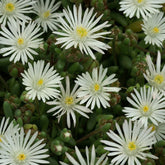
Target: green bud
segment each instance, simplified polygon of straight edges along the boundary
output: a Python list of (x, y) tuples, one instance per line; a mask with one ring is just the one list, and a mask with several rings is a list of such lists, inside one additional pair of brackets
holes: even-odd
[(28, 130), (32, 128), (32, 124), (24, 124), (24, 129)]
[(142, 20), (138, 20), (134, 22), (129, 25), (128, 28), (130, 29), (134, 32), (141, 32), (142, 31), (142, 27), (141, 24), (143, 23)]
[(125, 69), (131, 69), (132, 67), (132, 63), (131, 59), (127, 56), (122, 56), (120, 57), (120, 61), (119, 61), (121, 66)]
[(41, 131), (40, 134), (41, 137), (43, 138), (47, 138), (47, 133), (45, 131)]
[(65, 65), (65, 61), (60, 59), (59, 59), (56, 64), (56, 66), (57, 70), (61, 71), (64, 70)]
[(17, 122), (21, 128), (23, 125), (23, 121), (21, 117), (18, 117), (17, 120)]
[(12, 69), (9, 73), (11, 76), (16, 78), (18, 75), (18, 69), (16, 68), (12, 68)]
[(69, 67), (68, 72), (72, 74), (76, 73), (80, 73), (78, 72), (82, 71), (83, 68), (82, 65), (79, 64), (79, 62), (76, 62), (74, 63)]
[(28, 110), (26, 111), (25, 112), (25, 116), (30, 117), (31, 117), (32, 113), (32, 111)]
[(96, 149), (96, 153), (99, 155), (101, 155), (107, 152), (104, 148), (104, 146), (102, 145), (98, 145)]
[(52, 141), (51, 144), (51, 150), (54, 154), (58, 155), (58, 156), (63, 154), (65, 152), (64, 149), (65, 151), (64, 147), (64, 143), (61, 141), (56, 139)]
[(130, 87), (127, 89), (127, 93), (129, 93), (133, 92), (134, 88), (135, 87), (130, 86), (132, 87)]
[(48, 119), (47, 115), (44, 114), (40, 116), (40, 126), (42, 131), (47, 131), (49, 123), (49, 119)]
[(37, 125), (33, 124), (32, 123), (32, 127), (36, 132), (38, 129)]
[(130, 45), (130, 39), (129, 38), (125, 38), (123, 41), (124, 44), (126, 45)]
[(17, 109), (15, 112), (15, 117), (18, 118), (16, 117), (21, 117), (22, 113), (20, 109)]
[(93, 129), (94, 129), (95, 126), (97, 121), (96, 120), (96, 114), (92, 114), (90, 118), (88, 119), (87, 124), (87, 130), (90, 131)]
[(4, 101), (3, 106), (3, 110), (6, 118), (10, 118), (13, 119), (13, 111), (12, 111), (10, 103), (8, 101)]
[(15, 82), (11, 89), (10, 88), (11, 94), (19, 96), (21, 91), (20, 83), (17, 81), (15, 81)]

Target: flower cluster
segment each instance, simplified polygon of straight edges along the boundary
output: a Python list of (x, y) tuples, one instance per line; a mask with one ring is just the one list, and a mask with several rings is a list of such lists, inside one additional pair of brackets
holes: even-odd
[[(150, 55), (146, 55), (146, 68), (142, 68), (144, 71), (142, 75), (143, 80), (147, 80), (148, 84), (141, 87), (138, 83), (131, 93), (129, 90), (127, 97), (124, 95), (119, 96), (119, 92), (127, 88), (120, 88), (117, 73), (124, 73), (118, 67), (114, 66), (109, 67), (109, 63), (113, 61), (114, 65), (124, 65), (122, 60), (130, 49), (133, 53), (133, 49), (128, 47), (134, 44), (124, 39), (128, 49), (120, 59), (117, 59), (118, 53), (118, 45), (122, 49), (123, 45), (117, 41), (122, 37), (120, 33), (122, 30), (115, 25), (111, 33), (110, 29), (115, 23), (109, 21), (105, 21), (103, 14), (95, 12), (95, 8), (86, 8), (83, 12), (83, 7), (90, 5), (88, 3), (84, 5), (76, 3), (72, 7), (63, 1), (49, 0), (1, 0), (0, 5), (0, 21), (1, 25), (0, 34), (0, 54), (16, 66), (17, 64), (21, 66), (18, 70), (18, 78), (11, 71), (10, 73), (14, 78), (7, 82), (0, 77), (0, 82), (6, 85), (5, 89), (0, 95), (4, 95), (4, 102), (15, 102), (7, 107), (4, 103), (2, 112), (6, 117), (2, 118), (0, 126), (0, 164), (5, 165), (32, 165), (47, 164), (53, 160), (49, 156), (48, 152), (55, 152), (58, 156), (65, 153), (65, 162), (59, 161), (61, 165), (73, 164), (74, 165), (105, 165), (109, 163), (117, 165), (141, 165), (141, 160), (152, 159), (158, 159), (150, 151), (155, 143), (165, 139), (165, 66), (161, 67), (161, 49), (158, 53), (155, 67)], [(153, 45), (155, 49), (162, 47), (165, 39), (165, 20), (164, 13), (162, 8), (165, 3), (165, 0), (120, 0), (119, 4), (120, 8), (119, 11), (123, 11), (126, 16), (130, 18), (136, 16), (136, 19), (142, 19), (141, 30), (145, 35), (144, 42), (149, 45)], [(19, 80), (21, 83), (20, 90), (24, 90), (26, 100), (19, 102), (18, 99), (8, 97), (8, 93), (4, 94), (9, 87), (12, 94), (14, 94), (13, 89)], [(89, 137), (95, 139), (99, 137), (96, 142), (97, 147), (92, 142), (92, 147), (86, 146), (85, 150), (85, 154), (77, 147), (79, 142)], [(87, 131), (93, 131), (84, 137), (77, 140), (82, 133), (82, 129), (76, 130), (81, 126), (79, 121), (87, 121)], [(29, 121), (33, 123), (41, 123), (37, 131), (30, 128), (25, 129), (26, 125)], [(82, 62), (85, 65), (79, 70), (75, 66), (73, 68), (74, 76), (69, 71), (69, 67), (78, 65)], [(125, 114), (126, 118), (122, 124), (115, 118), (119, 114)], [(123, 35), (135, 39), (129, 30)], [(113, 60), (102, 54), (108, 53), (113, 55)], [(51, 151), (48, 150), (45, 141), (51, 139), (49, 144)], [(113, 110), (114, 105), (122, 109), (118, 111)], [(50, 130), (59, 123), (58, 128), (51, 132)], [(34, 118), (28, 114), (31, 107), (30, 113), (35, 113)], [(73, 140), (71, 130), (77, 136)], [(98, 4), (91, 1), (92, 6), (99, 6)], [(147, 52), (146, 49), (140, 48), (136, 45), (141, 51)], [(69, 147), (63, 147), (63, 142), (68, 144)], [(117, 106), (121, 100), (124, 106)], [(114, 120), (105, 117), (106, 115), (111, 116)], [(119, 24), (121, 18), (115, 18)], [(100, 64), (100, 59), (104, 59), (104, 63)], [(104, 2), (105, 9), (109, 6)], [(22, 102), (26, 105), (20, 108)], [(62, 132), (61, 127), (67, 127)], [(49, 132), (52, 136), (45, 136)], [(46, 42), (43, 41), (50, 35)], [(66, 6), (61, 12), (62, 6)], [(16, 109), (13, 114), (12, 108)], [(117, 2), (113, 2), (115, 7)], [(18, 121), (12, 120), (14, 117)], [(49, 119), (53, 124), (49, 124)], [(72, 129), (67, 132), (67, 128)], [(103, 143), (107, 147), (102, 147)], [(71, 149), (75, 145), (75, 150)], [(108, 156), (113, 157), (109, 160)], [(55, 135), (59, 135), (57, 139)], [(105, 13), (109, 16), (106, 10)]]
[(156, 46), (161, 47), (162, 45), (162, 43), (165, 39), (165, 27), (164, 29), (165, 24), (165, 20), (164, 13), (159, 10), (165, 2), (164, 0), (156, 0), (158, 1), (152, 0), (121, 0), (120, 3), (120, 11), (124, 11), (125, 14), (131, 18), (134, 16), (135, 16), (138, 18), (142, 17), (143, 19), (142, 29), (144, 32), (146, 36), (145, 39), (144, 38), (146, 44), (148, 43), (154, 45), (158, 45)]

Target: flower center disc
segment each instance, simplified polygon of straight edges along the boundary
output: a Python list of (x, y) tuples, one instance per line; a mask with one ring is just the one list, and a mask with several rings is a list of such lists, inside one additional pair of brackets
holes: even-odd
[(69, 105), (73, 104), (73, 97), (66, 97), (65, 100), (65, 104)]
[(40, 86), (42, 85), (44, 81), (42, 80), (44, 79), (40, 79), (39, 81), (38, 79), (37, 85)]
[(159, 33), (159, 28), (158, 27), (154, 27), (153, 30), (154, 33)]
[(82, 38), (86, 37), (88, 33), (86, 28), (81, 27), (77, 27), (76, 30), (77, 35), (81, 38)]
[(22, 153), (23, 154), (19, 154), (17, 158), (18, 158), (19, 161), (22, 161), (26, 159), (26, 155)]
[(142, 3), (144, 1), (142, 0), (137, 0), (138, 3)]
[(50, 15), (50, 11), (45, 11), (43, 14), (43, 16), (45, 19), (49, 17)]
[(5, 7), (6, 11), (11, 12), (13, 12), (15, 9), (15, 7), (13, 3), (7, 3)]
[(164, 77), (161, 75), (157, 75), (154, 77), (154, 81), (158, 84), (162, 84), (163, 80), (164, 82)]
[(100, 89), (99, 83), (98, 85), (97, 82), (94, 86), (94, 90), (97, 91)]
[(18, 38), (17, 42), (19, 46), (23, 45), (24, 43), (24, 39), (22, 38)]
[(148, 106), (144, 106), (143, 109), (144, 112), (146, 112), (150, 109), (149, 108)]
[(131, 151), (136, 150), (136, 146), (134, 142), (129, 142), (128, 147), (129, 150)]

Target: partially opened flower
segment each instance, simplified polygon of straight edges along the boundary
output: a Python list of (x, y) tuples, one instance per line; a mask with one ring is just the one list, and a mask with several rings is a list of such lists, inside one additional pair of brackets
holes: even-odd
[(146, 57), (146, 61), (148, 66), (148, 68), (144, 74), (145, 79), (147, 80), (150, 85), (156, 88), (161, 91), (165, 91), (165, 64), (161, 70), (161, 55), (159, 51), (158, 50), (156, 65), (155, 67), (154, 65), (150, 56), (151, 55), (147, 55)]
[(42, 39), (38, 38), (42, 33), (39, 32), (40, 30), (39, 26), (38, 26), (33, 22), (28, 23), (28, 25), (24, 22), (23, 21), (21, 25), (17, 23), (19, 22), (11, 21), (13, 22), (8, 23), (9, 30), (6, 26), (2, 26), (2, 31), (0, 31), (1, 36), (0, 37), (0, 44), (7, 46), (0, 49), (0, 53), (2, 53), (4, 57), (5, 56), (11, 56), (10, 59), (10, 61), (14, 61), (14, 63), (18, 61), (20, 61), (24, 64), (28, 62), (28, 58), (32, 59), (33, 61), (33, 56), (31, 55), (35, 55), (39, 54), (34, 50), (42, 43)]
[(127, 117), (130, 118), (132, 118), (132, 120), (138, 120), (145, 126), (147, 126), (149, 121), (150, 121), (157, 126), (160, 121), (161, 123), (165, 122), (165, 98), (163, 94), (163, 93), (157, 91), (157, 90), (155, 91), (153, 87), (148, 87), (146, 90), (146, 87), (142, 87), (144, 88), (140, 88), (140, 92), (135, 89), (134, 90), (135, 93), (131, 93), (131, 98), (129, 97), (127, 97), (128, 102), (134, 107), (124, 107), (123, 112), (125, 112)]
[(50, 112), (54, 112), (54, 117), (56, 114), (59, 122), (61, 118), (65, 113), (67, 116), (67, 125), (70, 129), (71, 125), (71, 117), (73, 120), (74, 127), (76, 124), (76, 117), (75, 113), (78, 113), (83, 116), (87, 118), (89, 118), (87, 114), (85, 113), (91, 113), (92, 111), (88, 108), (79, 104), (80, 100), (77, 96), (78, 89), (78, 85), (76, 84), (73, 89), (74, 90), (70, 91), (70, 82), (69, 77), (66, 77), (66, 91), (61, 83), (61, 86), (60, 84), (61, 94), (53, 101), (47, 102), (47, 104), (52, 105), (54, 105), (54, 107), (48, 110), (49, 114)]
[(101, 15), (97, 18), (95, 18), (97, 13), (96, 12), (93, 16), (93, 12), (94, 8), (90, 9), (92, 10), (86, 9), (83, 15), (81, 4), (78, 9), (77, 9), (75, 5), (73, 7), (73, 13), (69, 8), (63, 10), (64, 18), (60, 17), (59, 21), (61, 25), (59, 26), (62, 31), (61, 32), (55, 31), (54, 33), (59, 35), (62, 37), (57, 38), (57, 40), (56, 44), (62, 44), (62, 47), (65, 47), (65, 49), (70, 49), (73, 45), (76, 49), (78, 46), (81, 52), (91, 56), (94, 59), (96, 59), (92, 49), (103, 54), (104, 54), (103, 50), (106, 50), (111, 47), (101, 41), (99, 41), (99, 38), (107, 38), (104, 36), (111, 33), (109, 32), (101, 32), (102, 29), (110, 26), (107, 21), (97, 26), (96, 26), (100, 20), (103, 15)]
[(7, 135), (8, 134), (12, 133), (16, 133), (18, 130), (18, 125), (14, 126), (13, 122), (9, 122), (9, 118), (5, 119), (5, 117), (3, 117), (0, 124), (0, 142), (2, 142), (2, 138), (5, 139)]
[[(86, 156), (85, 160), (84, 158), (80, 152), (80, 149), (79, 151), (78, 147), (75, 146), (76, 158), (78, 159), (74, 160), (76, 159), (74, 158), (68, 153), (66, 153), (66, 155), (70, 163), (68, 164), (77, 165), (83, 165), (81, 164), (86, 165), (106, 165), (108, 162), (108, 157), (107, 159), (106, 154), (104, 154), (99, 158), (96, 157), (95, 147), (93, 144), (91, 154), (89, 154), (89, 150), (87, 146), (85, 149)], [(67, 163), (61, 162), (59, 163), (62, 165), (68, 165)]]
[(143, 20), (142, 28), (146, 36), (144, 39), (146, 44), (148, 43), (154, 45), (158, 45), (156, 46), (161, 47), (162, 45), (162, 43), (165, 39), (165, 20), (164, 13), (162, 12), (155, 14), (150, 17), (147, 17), (147, 18)]
[(122, 0), (119, 2), (120, 6), (120, 11), (123, 11), (124, 14), (126, 14), (126, 16), (132, 18), (133, 16), (137, 16), (135, 17), (140, 18), (141, 15), (144, 19), (146, 16), (150, 16), (151, 14), (159, 12), (159, 10), (158, 9), (162, 7), (162, 5), (165, 1), (163, 0)]
[(158, 125), (150, 124), (149, 123), (149, 127), (153, 128), (151, 129), (153, 130), (150, 130), (155, 132), (154, 135), (157, 141), (164, 140), (165, 140), (165, 123), (158, 123)]
[(120, 127), (116, 122), (116, 128), (118, 133), (116, 133), (110, 130), (107, 134), (111, 140), (102, 140), (100, 141), (106, 145), (107, 145), (104, 149), (108, 151), (109, 151), (108, 156), (113, 156), (113, 159), (111, 160), (111, 164), (120, 165), (128, 164), (129, 165), (141, 165), (139, 159), (143, 159), (144, 160), (147, 158), (157, 159), (158, 158), (150, 153), (147, 153), (152, 147), (153, 144), (155, 144), (154, 132), (150, 130), (152, 129), (147, 127), (143, 128), (143, 126), (137, 122), (133, 124), (130, 119), (129, 122), (125, 120), (122, 127), (122, 131)]
[(80, 85), (80, 89), (78, 93), (78, 97), (82, 98), (80, 103), (82, 104), (86, 102), (86, 106), (89, 107), (91, 104), (91, 109), (95, 109), (94, 108), (96, 104), (99, 109), (101, 105), (105, 108), (109, 107), (110, 105), (108, 101), (110, 101), (110, 92), (117, 92), (121, 89), (117, 87), (110, 87), (109, 85), (117, 81), (117, 78), (113, 78), (115, 77), (115, 74), (113, 74), (109, 76), (106, 75), (108, 70), (107, 68), (105, 69), (103, 69), (102, 64), (99, 68), (95, 68), (92, 70), (92, 74), (90, 76), (89, 72), (83, 73), (82, 76), (79, 75), (76, 81), (77, 84)]
[(28, 0), (1, 0), (0, 5), (0, 23), (3, 23), (5, 25), (7, 21), (11, 21), (11, 23), (14, 19), (14, 21), (18, 21), (19, 24), (21, 22), (19, 21), (24, 21), (32, 19), (24, 14), (31, 13), (32, 13), (32, 6), (35, 2), (36, 1)]
[(0, 143), (1, 148), (2, 147), (1, 151), (1, 155), (0, 164), (3, 165), (9, 165), (7, 164), (14, 165), (35, 165), (46, 164), (50, 163), (46, 160), (43, 160), (48, 157), (50, 156), (47, 153), (48, 149), (44, 149), (44, 148), (46, 144), (42, 144), (43, 140), (38, 140), (40, 141), (35, 142), (36, 139), (38, 134), (37, 132), (35, 133), (31, 136), (31, 131), (29, 130), (25, 136), (25, 134), (23, 128), (21, 128), (18, 132), (14, 134), (10, 134), (4, 139), (2, 139), (2, 143)]
[(57, 30), (57, 26), (58, 22), (57, 20), (60, 15), (61, 17), (61, 13), (56, 13), (56, 11), (60, 6), (61, 2), (59, 2), (55, 3), (55, 0), (46, 0), (44, 3), (44, 0), (38, 0), (34, 5), (33, 9), (34, 9), (35, 14), (37, 14), (38, 18), (34, 21), (36, 22), (43, 27), (43, 31), (47, 32), (49, 28), (51, 31), (56, 30)]
[(44, 103), (47, 99), (48, 100), (51, 98), (55, 98), (59, 94), (59, 90), (55, 88), (59, 87), (60, 82), (62, 79), (53, 67), (50, 68), (50, 63), (46, 63), (48, 64), (45, 66), (45, 62), (42, 60), (39, 61), (33, 63), (35, 64), (28, 63), (29, 68), (28, 69), (28, 70), (21, 74), (23, 78), (23, 85), (27, 86), (26, 87), (25, 89), (27, 92), (27, 96), (30, 97), (28, 98), (34, 100), (36, 97), (38, 100), (42, 100)]

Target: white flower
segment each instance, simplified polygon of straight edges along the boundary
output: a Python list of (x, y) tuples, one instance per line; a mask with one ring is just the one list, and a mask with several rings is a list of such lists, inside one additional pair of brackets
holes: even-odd
[(153, 129), (151, 130), (155, 132), (154, 135), (157, 141), (164, 140), (165, 140), (165, 123), (158, 123), (158, 125), (150, 124), (149, 123), (149, 127), (150, 127)]
[(73, 120), (74, 126), (76, 125), (76, 119), (75, 112), (76, 112), (83, 116), (87, 118), (89, 118), (87, 114), (85, 113), (91, 113), (92, 111), (84, 106), (79, 105), (80, 98), (77, 98), (77, 94), (78, 90), (77, 91), (78, 86), (77, 83), (74, 87), (71, 93), (70, 90), (70, 84), (69, 77), (66, 77), (66, 92), (62, 84), (60, 85), (61, 93), (54, 101), (47, 102), (47, 104), (51, 105), (55, 105), (56, 106), (48, 110), (49, 114), (50, 112), (54, 112), (53, 116), (57, 115), (58, 121), (59, 122), (62, 116), (66, 113), (67, 115), (67, 125), (70, 129), (71, 125), (71, 123), (70, 116)]
[(138, 122), (135, 122), (133, 125), (130, 119), (129, 122), (126, 120), (125, 120), (122, 127), (123, 131), (121, 129), (117, 123), (116, 124), (116, 128), (118, 132), (118, 134), (117, 134), (110, 130), (107, 134), (112, 140), (113, 141), (103, 140), (100, 141), (108, 146), (104, 148), (105, 150), (109, 151), (108, 157), (109, 156), (115, 156), (111, 161), (112, 164), (119, 165), (123, 165), (128, 163), (128, 165), (141, 165), (140, 161), (137, 159), (145, 159), (148, 157), (154, 159), (158, 158), (157, 157), (151, 154), (146, 152), (152, 148), (151, 146), (156, 142), (154, 136), (154, 132), (151, 132), (151, 127), (150, 129), (146, 128), (148, 127), (142, 128), (142, 125), (138, 124)]
[(61, 2), (59, 2), (55, 4), (55, 0), (46, 0), (44, 4), (44, 1), (42, 0), (38, 0), (38, 2), (34, 4), (34, 8), (33, 8), (35, 13), (38, 17), (35, 21), (40, 25), (43, 27), (44, 32), (47, 32), (48, 30), (48, 28), (52, 30), (50, 31), (57, 30), (57, 25), (58, 23), (57, 18), (62, 14), (56, 13), (55, 14), (56, 10), (60, 7)]
[(82, 74), (82, 76), (79, 75), (76, 81), (76, 83), (80, 85), (80, 89), (78, 93), (78, 97), (79, 97), (82, 99), (80, 103), (81, 104), (82, 104), (86, 102), (88, 103), (86, 105), (87, 107), (91, 105), (91, 109), (94, 109), (95, 105), (96, 104), (98, 108), (100, 108), (100, 104), (105, 108), (110, 106), (109, 102), (108, 102), (110, 99), (110, 92), (117, 92), (121, 89), (117, 87), (110, 87), (108, 86), (118, 80), (116, 79), (118, 78), (114, 78), (115, 76), (115, 74), (113, 74), (108, 77), (106, 77), (107, 71), (109, 69), (103, 69), (102, 65), (98, 68), (94, 68), (92, 71), (92, 75), (91, 75), (87, 72)]
[(57, 97), (57, 96), (59, 93), (59, 91), (55, 88), (59, 87), (60, 80), (62, 79), (53, 67), (49, 68), (50, 67), (50, 63), (46, 63), (48, 64), (44, 67), (44, 61), (40, 60), (41, 61), (34, 62), (33, 66), (29, 62), (28, 65), (29, 66), (28, 70), (21, 74), (23, 77), (23, 83), (26, 87), (25, 90), (28, 91), (27, 94), (28, 98), (33, 100), (37, 97), (38, 100), (42, 100), (44, 102), (48, 99)]
[(25, 22), (21, 22), (23, 23), (21, 25), (14, 21), (9, 23), (8, 24), (9, 30), (4, 26), (0, 27), (2, 28), (2, 31), (0, 31), (1, 36), (0, 39), (0, 44), (2, 44), (6, 46), (6, 47), (1, 48), (0, 51), (3, 55), (4, 56), (9, 56), (10, 54), (10, 61), (14, 61), (14, 63), (21, 60), (24, 65), (27, 61), (28, 63), (28, 58), (33, 59), (32, 55), (36, 55), (38, 54), (34, 49), (38, 48), (41, 43), (42, 43), (42, 39), (38, 39), (38, 38), (41, 34), (40, 32), (39, 34), (40, 28), (33, 22), (31, 22), (27, 24), (27, 27)]
[[(106, 164), (108, 160), (108, 157), (107, 159), (106, 154), (103, 154), (98, 160), (96, 157), (95, 147), (96, 146), (92, 145), (91, 157), (89, 154), (89, 150), (87, 146), (85, 150), (86, 156), (86, 161), (83, 157), (78, 148), (78, 147), (75, 146), (76, 157), (78, 158), (78, 161), (73, 158), (70, 154), (66, 152), (66, 155), (68, 159), (70, 162), (70, 164), (75, 165), (83, 165), (81, 164), (86, 165), (106, 165)], [(61, 165), (69, 165), (63, 162), (60, 162)]]
[(79, 48), (82, 53), (85, 52), (85, 54), (89, 55), (94, 59), (96, 59), (92, 49), (103, 54), (104, 54), (103, 50), (106, 50), (111, 47), (97, 39), (102, 38), (107, 38), (103, 36), (111, 33), (109, 32), (98, 32), (103, 29), (110, 26), (107, 21), (97, 26), (96, 25), (100, 20), (103, 15), (102, 15), (97, 18), (95, 18), (96, 16), (96, 12), (93, 16), (93, 12), (94, 8), (90, 9), (92, 10), (86, 9), (84, 15), (82, 13), (82, 9), (81, 4), (78, 9), (77, 11), (75, 4), (73, 8), (73, 14), (71, 11), (68, 6), (68, 9), (64, 9), (63, 12), (65, 19), (62, 17), (60, 17), (59, 21), (61, 25), (58, 26), (61, 28), (62, 32), (59, 32), (55, 31), (54, 33), (59, 35), (63, 37), (57, 38), (56, 44), (64, 44), (61, 46), (66, 48), (64, 49), (68, 49), (73, 46), (76, 48), (79, 47)]
[(35, 2), (36, 1), (28, 0), (1, 0), (0, 5), (0, 23), (3, 23), (5, 25), (8, 20), (12, 22), (14, 21), (18, 21), (20, 24), (20, 21), (26, 21), (31, 19), (31, 18), (23, 14), (31, 13), (32, 11), (32, 6)]
[(151, 59), (150, 55), (147, 55), (146, 57), (146, 61), (148, 66), (148, 70), (147, 68), (145, 75), (144, 73), (145, 80), (146, 79), (150, 85), (156, 88), (161, 91), (165, 91), (165, 64), (161, 70), (161, 55), (159, 51), (158, 51), (156, 64), (156, 68), (154, 65)]
[(131, 18), (136, 15), (137, 18), (140, 18), (141, 15), (144, 19), (146, 16), (150, 16), (151, 14), (159, 12), (159, 10), (157, 9), (161, 8), (163, 3), (165, 3), (165, 0), (122, 0), (118, 3), (120, 4), (120, 9), (118, 10), (123, 11), (125, 12), (123, 13), (127, 15), (126, 16)]
[(0, 124), (0, 142), (2, 142), (2, 138), (5, 139), (7, 135), (7, 134), (13, 132), (11, 133), (16, 133), (18, 130), (18, 125), (14, 126), (13, 122), (10, 123), (9, 120), (9, 118), (5, 119), (5, 117), (3, 117)]
[(160, 12), (160, 13), (152, 15), (153, 16), (149, 17), (148, 18), (143, 20), (142, 28), (143, 30), (146, 35), (146, 37), (144, 39), (146, 44), (148, 43), (153, 45), (157, 45), (158, 47), (162, 46), (162, 43), (165, 39), (165, 18), (163, 12)]
[(155, 91), (153, 87), (148, 87), (146, 90), (146, 87), (142, 87), (144, 88), (140, 88), (140, 92), (138, 92), (135, 88), (134, 91), (136, 93), (131, 93), (131, 96), (132, 98), (127, 97), (128, 102), (134, 106), (132, 107), (125, 107), (123, 110), (123, 112), (125, 112), (127, 117), (132, 118), (133, 122), (134, 120), (138, 120), (145, 126), (149, 125), (148, 124), (148, 121), (151, 121), (154, 125), (158, 125), (158, 122), (165, 122), (165, 98), (163, 94), (164, 93), (157, 92), (156, 97), (152, 95), (155, 95)]
[(21, 128), (17, 133), (8, 135), (5, 139), (2, 139), (2, 143), (0, 143), (1, 146), (3, 150), (1, 150), (1, 155), (0, 164), (3, 165), (8, 165), (6, 164), (15, 165), (33, 165), (48, 164), (49, 162), (43, 159), (49, 157), (49, 155), (45, 153), (49, 150), (43, 148), (47, 144), (42, 144), (43, 140), (38, 140), (40, 141), (35, 142), (36, 139), (38, 134), (37, 132), (35, 133), (31, 136), (31, 131), (29, 130), (25, 136), (25, 134), (23, 128)]

